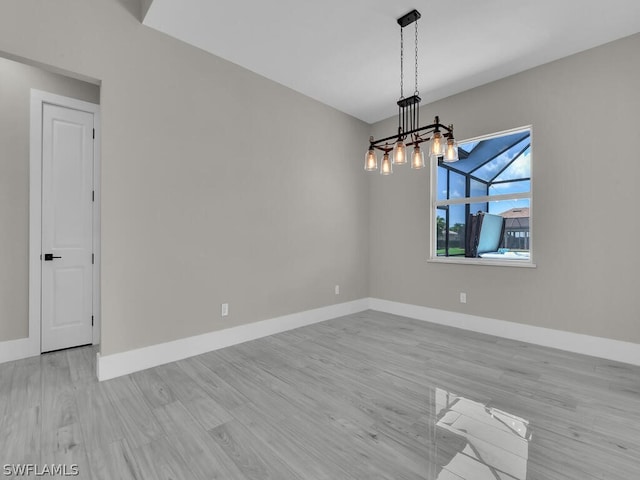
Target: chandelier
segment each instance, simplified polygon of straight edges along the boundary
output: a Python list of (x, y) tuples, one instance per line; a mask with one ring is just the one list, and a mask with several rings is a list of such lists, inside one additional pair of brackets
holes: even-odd
[[(398, 134), (376, 140), (371, 136), (369, 140), (369, 147), (365, 157), (365, 163), (364, 167), (366, 171), (376, 171), (378, 167), (378, 159), (376, 150), (383, 152), (380, 173), (385, 176), (393, 173), (393, 165), (405, 165), (410, 158), (411, 169), (423, 169), (425, 165), (424, 153), (421, 145), (428, 143), (428, 157), (437, 161), (440, 157), (446, 162), (454, 162), (458, 160), (458, 147), (453, 135), (453, 125), (446, 126), (441, 123), (437, 115), (433, 123), (425, 126), (419, 127), (419, 105), (421, 100), (418, 89), (418, 19), (422, 16), (416, 9), (398, 18), (397, 22), (400, 26), (400, 97), (397, 102), (398, 108)], [(403, 32), (404, 28), (415, 22), (415, 83), (414, 94), (408, 98), (404, 98), (404, 39)]]

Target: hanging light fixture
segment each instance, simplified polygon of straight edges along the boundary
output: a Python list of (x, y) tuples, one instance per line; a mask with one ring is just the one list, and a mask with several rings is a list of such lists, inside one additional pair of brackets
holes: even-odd
[[(412, 169), (422, 169), (425, 165), (424, 151), (421, 145), (431, 141), (427, 149), (429, 158), (436, 159), (442, 158), (446, 162), (454, 162), (458, 160), (458, 147), (453, 135), (453, 125), (446, 126), (441, 123), (437, 115), (432, 124), (419, 127), (419, 105), (421, 100), (418, 89), (418, 27), (417, 22), (422, 16), (416, 9), (398, 18), (397, 22), (400, 26), (400, 62), (401, 66), (400, 81), (400, 97), (397, 102), (398, 108), (398, 133), (388, 137), (376, 140), (370, 136), (368, 150), (365, 157), (365, 171), (374, 171), (378, 170), (378, 160), (376, 150), (383, 151), (383, 157), (379, 172), (383, 175), (393, 174), (393, 165), (403, 165), (409, 162)], [(403, 28), (415, 22), (415, 85), (414, 94), (408, 98), (404, 98), (404, 47)]]

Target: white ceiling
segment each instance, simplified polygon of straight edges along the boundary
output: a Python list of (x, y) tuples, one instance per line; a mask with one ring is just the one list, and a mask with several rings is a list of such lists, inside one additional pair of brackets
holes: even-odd
[[(640, 31), (640, 0), (449, 0), (445, 2), (426, 0), (154, 0), (142, 23), (205, 50), (370, 123), (392, 116), (397, 112), (396, 102), (400, 92), (400, 28), (395, 20), (415, 7), (422, 15), (419, 25), (419, 90), (424, 104)], [(405, 28), (405, 97), (413, 93), (413, 53), (414, 24)]]

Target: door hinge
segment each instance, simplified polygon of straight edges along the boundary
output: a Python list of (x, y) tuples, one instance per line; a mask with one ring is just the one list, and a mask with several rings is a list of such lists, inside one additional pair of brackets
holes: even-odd
[(92, 202), (95, 202), (95, 190), (93, 190), (92, 193)]
[(91, 325), (94, 326), (94, 317), (92, 314), (91, 321), (92, 322)]
[(95, 129), (93, 129), (92, 132), (92, 138), (95, 139)]
[(94, 264), (95, 256), (92, 252), (92, 264)]

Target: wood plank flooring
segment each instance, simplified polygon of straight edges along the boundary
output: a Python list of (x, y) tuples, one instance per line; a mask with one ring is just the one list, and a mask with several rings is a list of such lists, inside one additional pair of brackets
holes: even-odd
[(613, 362), (368, 311), (268, 337), (100, 383), (94, 379), (95, 348), (88, 347), (53, 353), (0, 365), (0, 464), (77, 464), (81, 479), (362, 480), (551, 480), (640, 479), (640, 368)]

